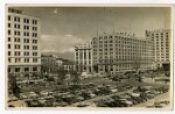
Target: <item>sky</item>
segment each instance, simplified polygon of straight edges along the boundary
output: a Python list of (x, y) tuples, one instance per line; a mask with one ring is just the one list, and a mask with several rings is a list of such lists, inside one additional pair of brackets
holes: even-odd
[(98, 31), (99, 34), (104, 32), (108, 33), (117, 32), (122, 32), (135, 33), (138, 38), (144, 38), (145, 30), (164, 29), (170, 29), (170, 8), (164, 7), (104, 7), (48, 7), (18, 7), (15, 9), (21, 9), (23, 12), (23, 14), (34, 16), (40, 18), (41, 28), (41, 52), (48, 52), (59, 53), (61, 57), (70, 59), (74, 58), (73, 51), (74, 53), (74, 47), (76, 44), (87, 43), (92, 39), (92, 37), (96, 36)]

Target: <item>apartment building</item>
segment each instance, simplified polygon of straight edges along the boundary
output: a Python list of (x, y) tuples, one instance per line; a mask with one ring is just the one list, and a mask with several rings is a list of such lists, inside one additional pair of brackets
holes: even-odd
[(92, 72), (92, 58), (91, 49), (91, 45), (89, 44), (80, 44), (76, 46), (75, 47), (75, 58), (76, 70), (79, 72)]
[(120, 32), (121, 33), (117, 33), (109, 34), (105, 33), (93, 38), (91, 42), (92, 48), (92, 58), (93, 68), (97, 68), (97, 70), (99, 73), (110, 72), (111, 74), (115, 74), (117, 72), (125, 71), (129, 71), (139, 69), (143, 70), (152, 69), (152, 52), (151, 47), (152, 45), (150, 40), (138, 38), (133, 34), (131, 34)]
[(8, 8), (8, 11), (6, 19), (6, 39), (7, 45), (6, 49), (7, 55), (7, 65), (8, 73), (12, 73), (16, 76), (21, 76), (24, 74), (36, 73), (40, 73), (41, 62), (40, 47), (40, 22), (39, 18), (34, 17), (23, 14), (22, 11), (10, 8)]
[(145, 33), (146, 38), (151, 40), (153, 44), (153, 50), (152, 48), (153, 52), (154, 66), (156, 68), (167, 67), (165, 66), (169, 67), (170, 61), (170, 36), (171, 38), (170, 30), (166, 29), (162, 29), (164, 30), (146, 30)]

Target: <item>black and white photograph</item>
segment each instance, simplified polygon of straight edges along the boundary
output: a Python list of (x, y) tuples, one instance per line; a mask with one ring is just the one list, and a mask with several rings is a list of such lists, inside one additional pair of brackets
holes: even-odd
[(56, 109), (60, 107), (64, 109), (68, 108), (85, 109), (91, 108), (98, 109), (119, 109), (123, 108), (136, 110), (140, 108), (148, 110), (157, 109), (166, 109), (171, 110), (173, 103), (173, 94), (172, 87), (173, 77), (172, 68), (173, 64), (172, 53), (172, 41), (173, 37), (172, 20), (172, 6), (113, 6), (61, 6), (57, 5), (53, 6), (19, 5), (7, 4), (5, 15), (5, 39), (6, 79), (6, 107), (7, 109), (38, 108), (42, 109), (47, 108), (52, 108)]

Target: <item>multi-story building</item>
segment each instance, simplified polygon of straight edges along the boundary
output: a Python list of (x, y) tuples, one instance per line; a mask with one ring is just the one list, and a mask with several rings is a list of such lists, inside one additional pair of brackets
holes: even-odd
[(6, 29), (7, 51), (7, 57), (8, 69), (8, 73), (13, 73), (16, 77), (18, 73), (19, 74), (21, 74), (17, 76), (21, 76), (25, 73), (29, 74), (32, 73), (40, 73), (41, 62), (40, 47), (40, 22), (39, 18), (29, 16), (22, 14), (22, 11), (9, 8), (8, 11), (6, 25), (7, 26)]
[(147, 39), (150, 39), (153, 44), (153, 54), (154, 64), (155, 62), (154, 66), (157, 68), (164, 67), (166, 66), (169, 67), (170, 61), (170, 39), (171, 33), (170, 35), (170, 30), (154, 30), (150, 31), (146, 30), (145, 34)]
[(137, 38), (134, 34), (120, 33), (107, 34), (105, 33), (93, 38), (91, 43), (92, 45), (92, 58), (93, 68), (100, 73), (109, 72), (112, 74), (122, 71), (127, 71), (139, 69), (145, 70), (146, 69), (151, 69), (152, 67), (152, 60), (151, 41), (146, 39)]
[(75, 63), (71, 61), (64, 61), (63, 66), (64, 70), (69, 71), (67, 72), (73, 71), (77, 70), (76, 69)]
[(91, 45), (89, 44), (82, 44), (75, 46), (75, 58), (76, 70), (79, 72), (92, 72), (92, 58), (91, 49)]

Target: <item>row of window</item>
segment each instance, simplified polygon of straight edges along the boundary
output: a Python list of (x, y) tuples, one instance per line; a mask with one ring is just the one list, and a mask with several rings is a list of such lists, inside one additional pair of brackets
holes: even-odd
[[(14, 54), (16, 56), (20, 56), (22, 52), (18, 51), (15, 51)], [(29, 52), (24, 52), (24, 56), (29, 56)], [(34, 55), (32, 56), (37, 56), (39, 54), (36, 52), (31, 53)], [(11, 56), (12, 54), (12, 52), (10, 51), (8, 51), (8, 56)]]
[[(20, 38), (15, 37), (14, 40), (14, 42), (20, 42), (21, 41)], [(38, 40), (35, 39), (33, 40), (32, 41), (33, 44), (37, 44)], [(25, 43), (29, 43), (29, 39), (26, 39), (25, 37), (24, 42)], [(11, 42), (12, 41), (10, 36), (9, 38), (8, 36), (8, 42)]]
[[(134, 44), (132, 45), (137, 44), (139, 43), (140, 44), (145, 44), (146, 46), (146, 42), (144, 41), (138, 41), (136, 42), (123, 40), (115, 40), (117, 41), (109, 40), (110, 41), (104, 40), (106, 41), (100, 41), (98, 42), (99, 44), (102, 43), (115, 43), (113, 42), (117, 43), (128, 44)], [(97, 42), (92, 42), (94, 43), (92, 44), (97, 44)]]
[(84, 63), (81, 61), (76, 61), (76, 64), (88, 64), (86, 63), (91, 64), (91, 61), (88, 62), (84, 61)]
[[(22, 58), (15, 58), (14, 61), (15, 63), (19, 63), (23, 61), (22, 60)], [(29, 63), (30, 62), (30, 58), (25, 58), (23, 59), (24, 61), (23, 62), (25, 63)], [(38, 58), (34, 58), (32, 59), (33, 61), (31, 62), (36, 63), (38, 62)], [(8, 62), (11, 63), (12, 63), (12, 58), (8, 58)]]
[[(15, 29), (14, 34), (15, 35), (16, 35), (20, 36), (21, 34), (21, 32), (20, 31), (16, 31)], [(24, 32), (23, 35), (25, 36), (29, 36), (29, 32)], [(37, 37), (38, 34), (36, 33), (32, 33), (32, 37)], [(8, 35), (11, 35), (12, 34), (10, 29), (9, 31), (8, 29)]]
[(115, 71), (126, 70), (134, 68), (133, 67), (133, 65), (129, 65), (127, 64), (125, 65), (120, 65), (110, 66), (106, 66), (102, 67), (104, 66), (99, 66), (99, 71), (106, 71), (104, 72), (113, 71), (117, 70)]
[[(109, 40), (106, 38), (112, 39), (108, 42), (112, 42), (113, 38), (113, 37), (117, 38), (115, 39), (118, 40), (130, 42), (145, 42), (147, 41), (137, 40), (139, 39), (134, 39), (130, 37), (114, 36), (104, 36), (105, 37), (100, 37), (99, 36), (99, 41), (103, 41), (104, 40), (104, 41)], [(96, 38), (95, 37), (92, 41), (92, 43), (97, 41), (98, 39)], [(103, 38), (104, 38), (105, 39), (103, 39)]]
[[(21, 49), (21, 45), (17, 44), (15, 44), (14, 47), (14, 49)], [(24, 48), (22, 49), (29, 50), (29, 45), (24, 45)], [(38, 46), (32, 46), (33, 50), (37, 50), (38, 48)], [(8, 49), (12, 49), (11, 45), (13, 44), (8, 44)]]
[[(21, 20), (21, 18), (17, 16), (15, 16), (14, 19), (15, 22), (20, 22)], [(24, 23), (29, 24), (30, 22), (30, 20), (26, 18), (24, 18), (23, 21)], [(37, 25), (38, 21), (37, 23), (37, 20), (32, 20), (32, 24), (35, 25)], [(8, 21), (12, 21), (12, 16), (9, 15), (8, 17)]]
[[(20, 24), (14, 24), (14, 28), (19, 29), (21, 28)], [(29, 30), (29, 26), (25, 26), (27, 25), (23, 26), (24, 31), (25, 30)], [(33, 32), (34, 31), (37, 31), (37, 27), (32, 27)], [(8, 28), (11, 28), (11, 23), (8, 23)]]

